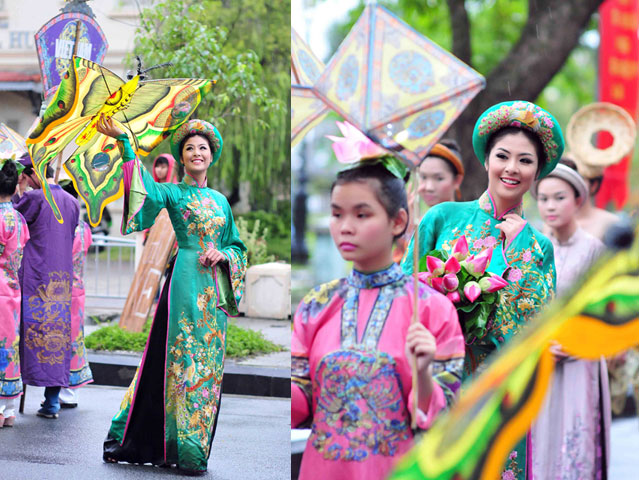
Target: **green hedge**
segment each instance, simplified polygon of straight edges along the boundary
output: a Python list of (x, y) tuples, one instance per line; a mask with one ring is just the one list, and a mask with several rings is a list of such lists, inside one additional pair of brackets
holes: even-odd
[[(112, 351), (134, 351), (139, 352), (143, 351), (149, 334), (151, 322), (149, 319), (142, 332), (135, 333), (124, 330), (117, 325), (107, 326), (93, 332), (85, 338), (85, 346), (90, 349)], [(262, 332), (242, 328), (232, 323), (228, 323), (226, 357), (235, 358), (258, 354), (282, 351), (283, 347), (275, 344), (264, 338)]]
[(276, 260), (282, 260), (288, 263), (291, 263), (291, 256), (290, 245), (291, 239), (290, 234), (291, 224), (290, 226), (291, 219), (290, 210), (283, 214), (273, 213), (260, 210), (240, 215), (237, 218), (242, 218), (247, 224), (247, 230), (252, 232), (255, 224), (258, 220), (260, 233), (268, 229), (268, 233), (265, 239), (266, 247), (266, 254), (274, 256)]

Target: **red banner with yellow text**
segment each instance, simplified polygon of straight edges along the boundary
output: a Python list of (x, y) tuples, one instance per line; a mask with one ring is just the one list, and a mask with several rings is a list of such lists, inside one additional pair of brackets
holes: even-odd
[[(599, 101), (610, 102), (626, 109), (633, 119), (637, 120), (639, 112), (639, 44), (638, 40), (639, 24), (639, 0), (606, 0), (599, 10), (600, 16), (599, 90)], [(616, 164), (606, 168), (602, 185), (596, 200), (597, 207), (604, 208), (612, 199), (617, 209), (622, 209), (628, 198), (628, 175), (632, 159), (629, 155)]]

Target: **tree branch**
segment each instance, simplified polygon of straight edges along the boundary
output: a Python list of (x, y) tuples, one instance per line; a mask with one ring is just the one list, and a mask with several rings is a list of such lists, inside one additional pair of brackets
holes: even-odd
[(453, 125), (450, 131), (461, 147), (466, 169), (466, 174), (462, 187), (463, 199), (475, 199), (486, 189), (487, 181), (483, 166), (476, 160), (472, 147), (472, 134), (475, 123), (481, 113), (494, 104), (506, 101), (517, 100), (534, 101), (553, 77), (561, 69), (578, 42), (581, 35), (592, 16), (604, 0), (529, 0), (529, 16), (521, 34), (520, 39), (494, 70), (487, 77), (487, 88), (476, 97)]
[(472, 66), (472, 56), (470, 33), (470, 25), (467, 12), (465, 6), (464, 0), (447, 0), (450, 16), (452, 35), (452, 53), (456, 56), (463, 62)]
[(576, 1), (554, 0), (529, 0), (529, 16), (518, 42), (487, 78), (489, 87), (486, 91), (486, 103), (492, 104), (493, 100), (504, 101), (511, 99), (523, 99), (533, 101), (561, 68), (573, 50), (593, 14), (603, 2), (603, 0), (580, 0)]

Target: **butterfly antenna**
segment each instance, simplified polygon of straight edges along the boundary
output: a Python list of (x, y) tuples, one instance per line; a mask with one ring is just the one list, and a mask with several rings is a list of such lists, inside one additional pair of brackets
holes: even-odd
[(142, 70), (142, 61), (139, 55), (136, 55), (137, 62), (138, 64), (137, 69), (137, 73), (138, 75), (142, 75), (143, 71)]
[(146, 77), (146, 73), (152, 70), (160, 68), (169, 67), (173, 66), (173, 62), (166, 62), (161, 64), (155, 65), (146, 69), (141, 71), (140, 73), (141, 77), (143, 74), (145, 78)]

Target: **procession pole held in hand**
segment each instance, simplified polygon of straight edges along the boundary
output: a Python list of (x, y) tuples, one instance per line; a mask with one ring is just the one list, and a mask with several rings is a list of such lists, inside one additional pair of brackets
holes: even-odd
[[(413, 238), (413, 264), (414, 286), (413, 313), (411, 323), (416, 323), (419, 321), (418, 314), (419, 310), (418, 305), (419, 286), (418, 281), (419, 257), (419, 233), (420, 203), (418, 194), (417, 167), (412, 169), (414, 188), (414, 199), (413, 218), (408, 220), (413, 222), (414, 229)], [(418, 401), (418, 378), (417, 359), (414, 354), (411, 361), (412, 377), (413, 403), (411, 411), (411, 427), (414, 431), (417, 425), (416, 416)]]

